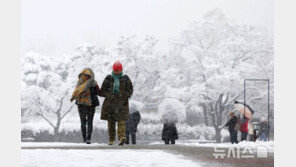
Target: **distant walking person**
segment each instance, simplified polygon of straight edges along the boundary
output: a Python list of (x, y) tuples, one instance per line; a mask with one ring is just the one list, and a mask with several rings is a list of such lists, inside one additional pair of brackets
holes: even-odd
[(240, 132), (241, 130), (241, 141), (243, 141), (247, 139), (248, 131), (248, 126), (249, 118), (248, 118), (244, 116), (242, 119), (241, 127)]
[(141, 116), (139, 112), (135, 107), (131, 107), (130, 110), (129, 118), (126, 122), (126, 137), (127, 139), (126, 144), (129, 144), (129, 137), (131, 134), (132, 144), (136, 144), (136, 137), (137, 127), (141, 119)]
[(265, 118), (261, 118), (260, 125), (259, 133), (258, 134), (259, 138), (258, 139), (262, 141), (267, 141), (267, 137), (266, 133), (267, 135), (267, 130), (268, 126), (267, 121)]
[(123, 75), (122, 69), (122, 64), (117, 60), (113, 65), (112, 75), (108, 75), (104, 80), (100, 92), (99, 96), (105, 97), (102, 108), (101, 117), (102, 120), (107, 120), (108, 122), (109, 146), (114, 144), (116, 132), (115, 133), (116, 125), (116, 121), (118, 124), (118, 130), (117, 128), (118, 140), (120, 141), (119, 145), (123, 145), (126, 141), (125, 132), (126, 125), (125, 122), (129, 117), (129, 102), (128, 98), (130, 98), (133, 92), (133, 87), (132, 83), (130, 79), (127, 75)]
[(162, 134), (162, 140), (166, 143), (164, 144), (169, 144), (171, 141), (171, 144), (175, 144), (175, 140), (179, 139), (178, 138), (178, 134), (177, 129), (175, 123), (177, 122), (177, 118), (176, 114), (172, 112), (169, 112), (165, 114), (164, 113), (162, 121), (164, 122), (164, 124)]
[(164, 123), (162, 134), (162, 140), (166, 143), (164, 144), (169, 144), (171, 141), (171, 144), (175, 144), (175, 140), (179, 139), (178, 138), (178, 134), (176, 126), (174, 123)]
[(91, 144), (91, 138), (93, 127), (93, 119), (95, 112), (95, 107), (99, 105), (99, 101), (97, 96), (99, 93), (99, 87), (97, 83), (94, 78), (94, 72), (89, 68), (85, 68), (78, 76), (78, 81), (76, 87), (70, 100), (71, 102), (75, 100), (76, 100), (76, 104), (78, 105), (78, 110), (80, 118), (81, 124), (81, 128), (83, 140), (86, 144)]
[(225, 124), (226, 128), (227, 126), (230, 134), (230, 139), (232, 144), (237, 143), (238, 143), (237, 138), (237, 131), (236, 127), (237, 123), (237, 118), (234, 113), (235, 112), (230, 112), (229, 114), (230, 118), (228, 122)]

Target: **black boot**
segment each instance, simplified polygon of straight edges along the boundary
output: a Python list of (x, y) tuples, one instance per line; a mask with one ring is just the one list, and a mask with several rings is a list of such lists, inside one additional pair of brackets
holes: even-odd
[(131, 135), (132, 140), (132, 144), (135, 145), (136, 143), (136, 135), (137, 134), (133, 133)]
[(129, 135), (130, 134), (126, 133), (126, 142), (127, 146), (129, 143)]
[(170, 144), (169, 143), (169, 140), (167, 139), (164, 140), (166, 145)]
[(89, 132), (87, 135), (86, 144), (91, 144), (91, 134)]
[(171, 144), (175, 144), (175, 139), (172, 139), (171, 142)]

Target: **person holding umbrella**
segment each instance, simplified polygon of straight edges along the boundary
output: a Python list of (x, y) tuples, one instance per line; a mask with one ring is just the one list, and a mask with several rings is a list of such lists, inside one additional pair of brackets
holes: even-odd
[(241, 141), (246, 140), (248, 133), (248, 124), (250, 119), (254, 113), (254, 110), (248, 105), (244, 103), (237, 101), (236, 102), (235, 100), (234, 105), (239, 112), (243, 115), (242, 121), (240, 129), (241, 133)]
[(129, 100), (128, 100), (131, 96), (133, 92), (133, 87), (132, 83), (130, 79), (127, 75), (123, 75), (122, 69), (122, 64), (117, 60), (113, 65), (112, 75), (109, 75), (104, 79), (99, 95), (105, 98), (102, 108), (101, 117), (102, 120), (107, 120), (108, 122), (109, 145), (113, 145), (115, 140), (115, 136), (116, 122), (118, 127), (117, 132), (119, 142), (119, 145), (123, 145), (126, 141), (125, 132), (126, 125), (125, 121), (129, 119)]
[(175, 144), (175, 140), (179, 139), (178, 138), (178, 134), (177, 129), (175, 124), (177, 123), (177, 117), (176, 113), (172, 112), (169, 112), (164, 114), (162, 119), (161, 119), (163, 123), (162, 138), (162, 139), (165, 143), (167, 146), (171, 141), (171, 144)]
[(168, 143), (175, 144), (175, 142), (178, 138), (178, 133), (176, 125), (176, 123), (180, 123), (185, 121), (186, 117), (186, 108), (184, 104), (177, 99), (173, 98), (165, 98), (158, 106), (158, 113), (160, 117), (161, 122), (163, 123), (162, 138), (165, 144), (170, 144)]

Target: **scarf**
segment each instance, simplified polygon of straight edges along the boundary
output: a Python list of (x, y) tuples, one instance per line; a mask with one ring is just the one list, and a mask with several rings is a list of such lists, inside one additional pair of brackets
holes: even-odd
[(112, 94), (113, 93), (114, 94), (118, 94), (119, 92), (120, 82), (121, 77), (122, 79), (123, 73), (122, 71), (119, 75), (115, 75), (113, 71), (112, 70), (112, 75), (114, 79), (113, 88)]
[[(96, 81), (94, 79), (94, 72), (89, 68), (85, 68), (78, 76), (79, 80), (78, 81), (75, 89), (70, 100), (71, 102), (75, 99), (77, 104), (82, 104), (90, 106), (92, 105), (90, 94), (90, 87), (93, 87), (98, 85)], [(82, 75), (85, 74), (91, 76), (89, 80), (84, 81)]]

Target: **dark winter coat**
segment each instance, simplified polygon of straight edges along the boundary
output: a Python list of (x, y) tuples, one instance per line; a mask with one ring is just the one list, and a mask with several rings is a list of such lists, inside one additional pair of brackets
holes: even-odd
[(100, 96), (105, 97), (102, 108), (101, 117), (102, 120), (107, 120), (116, 121), (127, 120), (129, 117), (129, 104), (128, 97), (129, 99), (133, 92), (133, 87), (132, 83), (130, 79), (127, 75), (124, 75), (120, 80), (119, 94), (112, 94), (114, 79), (112, 75), (108, 75), (104, 80), (101, 89), (99, 93)]
[(136, 133), (137, 131), (137, 127), (141, 119), (141, 115), (140, 115), (139, 111), (137, 111), (131, 114), (129, 114), (129, 118), (126, 122), (126, 131), (132, 133)]
[(229, 121), (225, 124), (226, 128), (227, 126), (229, 130), (235, 130), (235, 128), (237, 121), (237, 117), (236, 116), (232, 116)]
[[(90, 93), (91, 99), (92, 107), (95, 107), (100, 105), (99, 100), (97, 96), (98, 95), (99, 95), (100, 90), (98, 85), (94, 87), (90, 87), (89, 90), (90, 88)], [(77, 102), (76, 100), (76, 103), (78, 106)]]
[(174, 123), (164, 123), (162, 134), (162, 140), (174, 140), (178, 139), (178, 134), (176, 126)]
[(260, 122), (260, 127), (258, 135), (259, 137), (263, 132), (267, 132), (268, 125), (267, 122)]

